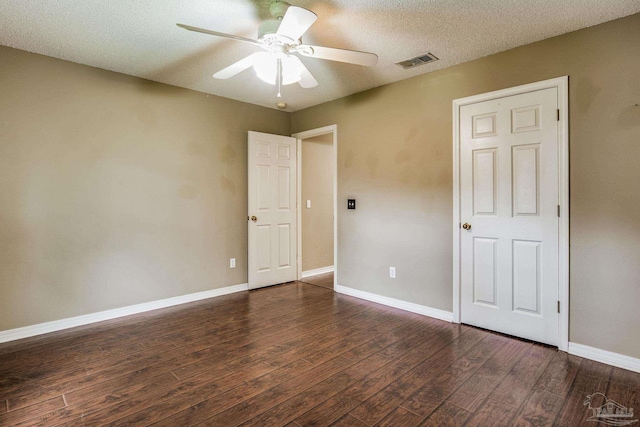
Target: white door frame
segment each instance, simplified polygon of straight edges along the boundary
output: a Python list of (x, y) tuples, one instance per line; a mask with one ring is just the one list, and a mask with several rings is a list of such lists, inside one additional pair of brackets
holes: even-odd
[(568, 351), (569, 328), (569, 188), (568, 87), (568, 76), (538, 82), (459, 99), (453, 100), (453, 250), (453, 323), (460, 323), (461, 316), (460, 285), (461, 260), (460, 253), (460, 143), (460, 111), (463, 106), (505, 97), (551, 88), (558, 88), (559, 123), (558, 130), (558, 189), (560, 210), (559, 229), (559, 243), (558, 296), (560, 303), (558, 349), (564, 351)]
[(302, 175), (302, 160), (301, 156), (302, 150), (302, 140), (331, 133), (333, 136), (333, 154), (332, 162), (334, 167), (333, 176), (333, 220), (334, 246), (333, 250), (334, 254), (334, 289), (338, 282), (337, 279), (338, 274), (337, 267), (338, 252), (337, 237), (337, 156), (338, 150), (337, 146), (338, 142), (337, 137), (337, 124), (327, 126), (297, 133), (291, 136), (297, 139), (297, 203), (297, 275), (298, 281), (302, 279), (302, 215), (302, 193), (301, 189)]

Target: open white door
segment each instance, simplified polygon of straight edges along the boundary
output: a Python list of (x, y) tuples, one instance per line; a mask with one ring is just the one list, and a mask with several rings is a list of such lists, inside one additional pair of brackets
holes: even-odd
[(553, 345), (558, 345), (559, 224), (558, 153), (558, 89), (554, 87), (462, 106), (460, 110), (460, 220), (463, 228), (460, 232), (460, 270), (461, 322)]
[(296, 217), (296, 138), (249, 131), (248, 136), (248, 280), (249, 289), (253, 289), (296, 280), (297, 230)]

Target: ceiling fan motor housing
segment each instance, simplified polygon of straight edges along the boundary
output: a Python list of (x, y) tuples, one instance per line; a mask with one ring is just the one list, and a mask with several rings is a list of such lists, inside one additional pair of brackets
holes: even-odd
[(276, 0), (272, 2), (269, 6), (269, 11), (275, 20), (282, 20), (289, 6), (289, 4), (285, 2)]
[(271, 20), (266, 20), (261, 23), (258, 29), (258, 40), (262, 40), (267, 36), (272, 34), (276, 34), (281, 22), (281, 21), (273, 19)]
[(298, 46), (301, 42), (301, 39), (297, 40), (294, 40), (282, 34), (278, 34), (278, 30), (281, 24), (281, 20), (266, 20), (258, 27), (258, 40), (268, 46), (282, 48), (285, 50), (289, 50), (290, 48)]
[(270, 45), (279, 44), (295, 44), (296, 41), (281, 35), (277, 34), (280, 24), (290, 5), (286, 2), (275, 0), (269, 6), (269, 10), (274, 19), (264, 21), (258, 28), (258, 40), (263, 41)]

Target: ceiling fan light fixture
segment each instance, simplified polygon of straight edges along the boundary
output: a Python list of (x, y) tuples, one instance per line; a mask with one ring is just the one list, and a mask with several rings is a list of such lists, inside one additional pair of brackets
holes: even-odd
[(295, 83), (300, 81), (302, 72), (298, 62), (293, 59), (290, 55), (282, 54), (275, 54), (267, 52), (261, 52), (253, 56), (253, 67), (257, 77), (263, 81), (272, 85), (277, 85), (278, 57), (282, 62), (282, 84), (287, 85)]

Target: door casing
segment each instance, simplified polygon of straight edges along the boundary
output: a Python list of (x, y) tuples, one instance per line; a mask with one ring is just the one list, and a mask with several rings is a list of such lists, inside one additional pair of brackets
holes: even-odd
[(297, 164), (299, 165), (297, 169), (297, 240), (297, 276), (298, 280), (302, 280), (302, 189), (302, 175), (301, 166), (302, 162), (301, 155), (301, 151), (302, 140), (331, 133), (333, 137), (333, 154), (332, 162), (334, 167), (333, 176), (333, 222), (334, 244), (333, 252), (334, 256), (334, 289), (338, 282), (338, 266), (337, 262), (338, 258), (337, 219), (337, 153), (338, 151), (337, 124), (327, 126), (297, 133), (291, 136), (297, 139)]
[(459, 99), (453, 100), (453, 191), (454, 197), (453, 214), (453, 323), (460, 323), (461, 300), (460, 283), (461, 266), (460, 245), (461, 232), (460, 223), (460, 123), (460, 110), (462, 106), (549, 88), (557, 88), (559, 113), (558, 134), (558, 189), (560, 209), (558, 252), (559, 259), (558, 278), (558, 296), (560, 303), (560, 309), (558, 331), (558, 349), (564, 351), (568, 351), (569, 299), (569, 175), (568, 118), (568, 76), (533, 83)]

